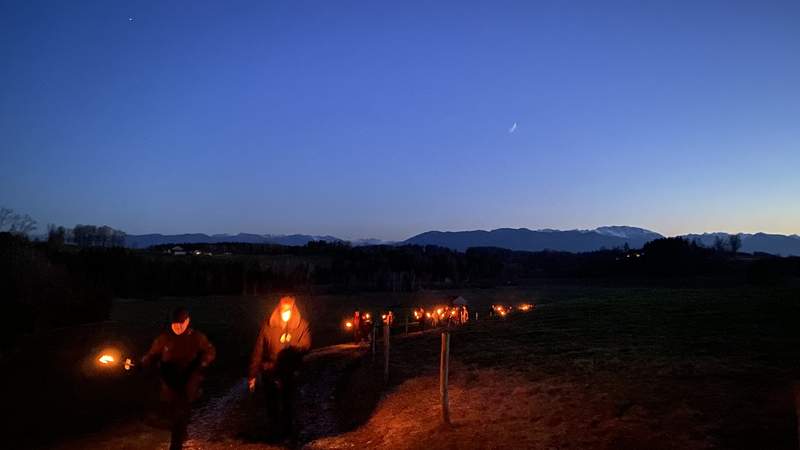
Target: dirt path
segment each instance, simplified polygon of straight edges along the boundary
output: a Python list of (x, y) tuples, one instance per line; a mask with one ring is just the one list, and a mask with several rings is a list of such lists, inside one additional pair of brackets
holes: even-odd
[[(250, 395), (243, 377), (220, 394), (212, 397), (193, 413), (189, 431), (190, 440), (186, 443), (185, 448), (196, 449), (273, 449), (286, 448), (289, 444), (282, 446), (265, 443), (259, 437), (263, 432), (263, 425), (266, 420), (260, 397)], [(320, 348), (313, 351), (306, 357), (297, 407), (297, 424), (300, 431), (295, 448), (314, 440), (337, 433), (336, 394), (337, 385), (350, 366), (358, 360), (367, 348), (348, 344)], [(65, 450), (92, 448), (100, 448), (114, 450), (130, 450), (167, 448), (169, 431), (146, 425), (139, 421), (124, 424), (54, 447)]]

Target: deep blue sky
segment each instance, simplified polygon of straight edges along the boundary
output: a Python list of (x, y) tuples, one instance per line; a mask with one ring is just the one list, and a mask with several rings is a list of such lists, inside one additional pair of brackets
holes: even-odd
[(800, 3), (796, 1), (483, 1), (230, 1), (1, 1), (0, 21), (0, 204), (30, 214), (41, 222), (106, 224), (134, 233), (217, 232), (306, 233), (398, 239), (431, 229), (451, 230), (505, 227), (590, 228), (611, 223), (641, 226), (668, 234), (714, 230), (800, 233)]

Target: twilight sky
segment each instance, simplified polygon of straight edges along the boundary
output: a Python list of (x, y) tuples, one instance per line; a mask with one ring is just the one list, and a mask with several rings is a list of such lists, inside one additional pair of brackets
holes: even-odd
[(794, 0), (534, 1), (249, 1), (70, 1), (4, 0), (0, 10), (0, 205), (30, 214), (42, 224), (102, 223), (133, 233), (229, 232), (332, 234), (343, 238), (372, 237), (399, 240), (423, 231), (515, 227), (572, 229), (618, 224), (641, 226), (666, 234), (711, 231), (800, 233), (800, 2)]

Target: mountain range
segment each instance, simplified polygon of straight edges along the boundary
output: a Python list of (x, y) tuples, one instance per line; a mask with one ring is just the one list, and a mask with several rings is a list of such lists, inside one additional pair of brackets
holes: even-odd
[[(435, 245), (463, 251), (470, 247), (497, 247), (525, 251), (536, 251), (549, 250), (575, 252), (593, 251), (603, 248), (618, 248), (627, 245), (631, 248), (641, 248), (645, 243), (665, 236), (651, 230), (627, 226), (605, 226), (590, 230), (564, 230), (542, 229), (538, 230), (503, 228), (487, 231), (483, 230), (465, 231), (429, 231), (399, 242), (365, 239), (348, 241), (355, 246), (372, 245)], [(225, 234), (210, 235), (197, 233), (191, 234), (164, 235), (160, 234), (126, 235), (126, 246), (134, 248), (145, 248), (150, 246), (167, 244), (235, 242), (300, 246), (312, 241), (343, 242), (347, 241), (333, 236), (319, 236), (299, 234), (281, 235), (239, 233), (235, 235)], [(800, 236), (759, 233), (752, 234), (740, 233), (742, 245), (740, 251), (749, 253), (761, 252), (787, 256), (800, 256)], [(718, 237), (727, 242), (730, 233), (705, 233), (701, 234), (689, 234), (680, 236), (710, 247)]]
[[(658, 233), (641, 228), (622, 226), (599, 227), (593, 230), (573, 230), (563, 231), (546, 229), (542, 230), (516, 229), (503, 228), (490, 231), (426, 232), (408, 239), (406, 243), (425, 245), (437, 245), (459, 250), (464, 250), (470, 247), (488, 246), (530, 251), (553, 250), (575, 252), (593, 251), (602, 248), (623, 247), (626, 243), (631, 248), (640, 248), (649, 241), (664, 237)], [(800, 236), (759, 233), (738, 233), (742, 245), (739, 251), (747, 253), (761, 252), (785, 256), (800, 256)], [(727, 243), (731, 234), (720, 232), (715, 233), (691, 234), (679, 236), (695, 242), (710, 248), (718, 237)]]
[(449, 232), (431, 231), (413, 237), (404, 242), (411, 244), (424, 245), (436, 245), (463, 251), (470, 247), (498, 247), (526, 251), (555, 250), (573, 252), (583, 252), (606, 248), (623, 247), (626, 243), (631, 248), (639, 248), (649, 241), (663, 237), (662, 235), (642, 228), (619, 226), (611, 226), (588, 230), (570, 230), (564, 231), (548, 229), (540, 230), (502, 228), (489, 231), (482, 230)]

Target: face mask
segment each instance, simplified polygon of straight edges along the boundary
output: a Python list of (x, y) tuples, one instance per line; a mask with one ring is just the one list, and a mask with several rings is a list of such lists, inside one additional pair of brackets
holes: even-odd
[(184, 333), (188, 327), (190, 321), (189, 317), (182, 322), (176, 323), (172, 323), (171, 326), (172, 331), (177, 335), (180, 335)]

